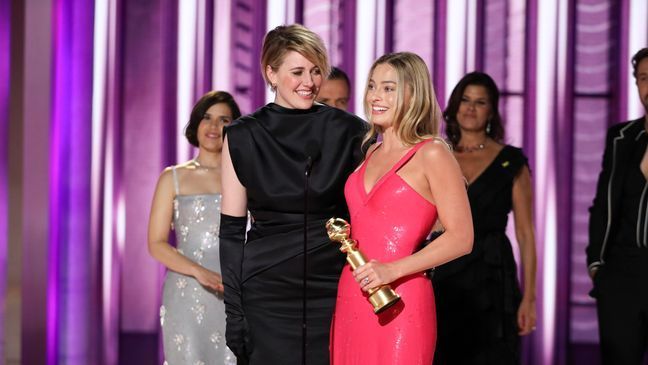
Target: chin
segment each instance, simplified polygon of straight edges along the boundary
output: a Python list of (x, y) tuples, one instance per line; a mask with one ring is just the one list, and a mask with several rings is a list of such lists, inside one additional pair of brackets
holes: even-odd
[(385, 120), (383, 119), (385, 118), (376, 118), (371, 120), (371, 124), (372, 124), (381, 128), (385, 129), (392, 125), (391, 124), (391, 123)]
[(297, 109), (309, 109), (313, 106), (314, 102), (314, 100), (305, 100), (301, 99), (293, 103), (293, 106)]
[(220, 143), (214, 142), (216, 143), (211, 143), (201, 144), (201, 147), (205, 150), (212, 153), (216, 152), (220, 152), (222, 149), (222, 143)]

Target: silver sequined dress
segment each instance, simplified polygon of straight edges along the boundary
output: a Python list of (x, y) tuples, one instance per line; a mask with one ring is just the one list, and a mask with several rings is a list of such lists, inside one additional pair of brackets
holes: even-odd
[[(195, 278), (168, 270), (164, 284), (162, 304), (160, 311), (160, 319), (162, 327), (165, 365), (189, 365), (236, 364), (236, 358), (225, 345), (225, 310), (222, 296), (203, 287)], [(218, 234), (219, 230), (221, 194), (180, 195), (175, 166), (173, 172), (176, 195), (173, 203), (174, 207), (173, 225), (176, 236), (177, 249), (182, 254), (212, 271), (220, 273), (219, 246)]]

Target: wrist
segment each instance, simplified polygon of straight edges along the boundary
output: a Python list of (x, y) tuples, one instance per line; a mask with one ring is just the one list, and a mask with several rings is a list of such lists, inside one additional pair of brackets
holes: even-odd
[(536, 299), (535, 294), (526, 294), (524, 295), (523, 296), (522, 301), (531, 302), (535, 303)]
[(394, 262), (388, 263), (387, 264), (392, 274), (393, 278), (392, 282), (397, 280), (404, 276), (403, 270), (402, 270), (401, 266), (398, 261)]
[(194, 262), (192, 262), (190, 268), (190, 275), (194, 277), (196, 277), (200, 274), (202, 267)]

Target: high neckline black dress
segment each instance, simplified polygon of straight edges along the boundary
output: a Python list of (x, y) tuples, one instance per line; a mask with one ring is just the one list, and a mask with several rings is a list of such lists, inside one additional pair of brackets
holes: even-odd
[(288, 109), (275, 104), (268, 104), (250, 115), (240, 119), (226, 129), (230, 153), (238, 179), (246, 189), (249, 209), (254, 221), (247, 237), (241, 269), (241, 289), (242, 305), (248, 325), (251, 344), (250, 364), (301, 364), (302, 276), (304, 185), (307, 152), (320, 151), (311, 173), (309, 196), (307, 322), (308, 342), (307, 361), (308, 365), (329, 364), (329, 329), (336, 296), (338, 280), (346, 258), (328, 238), (325, 229), (325, 221), (332, 216), (348, 217), (343, 191), (347, 177), (361, 161), (360, 142), (366, 130), (366, 123), (353, 115), (331, 107), (316, 104), (308, 110)]

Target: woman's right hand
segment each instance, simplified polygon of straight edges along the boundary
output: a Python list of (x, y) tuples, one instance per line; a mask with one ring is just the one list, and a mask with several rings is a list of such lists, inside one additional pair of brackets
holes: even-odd
[(194, 276), (199, 283), (204, 286), (214, 290), (220, 294), (222, 294), (224, 290), (222, 279), (221, 275), (217, 273), (207, 269), (199, 265), (196, 269)]

